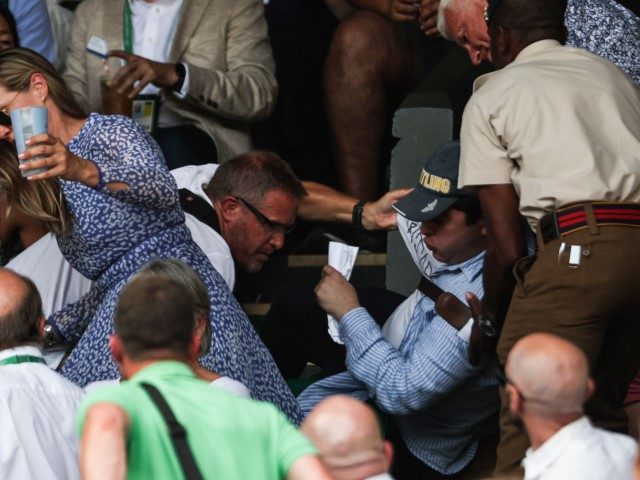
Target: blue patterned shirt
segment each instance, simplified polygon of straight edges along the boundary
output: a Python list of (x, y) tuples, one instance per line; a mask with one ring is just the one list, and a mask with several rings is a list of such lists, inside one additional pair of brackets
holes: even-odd
[[(298, 399), (303, 412), (307, 413), (325, 396), (341, 393), (350, 394), (362, 400), (372, 399), (381, 410), (393, 416), (410, 451), (430, 467), (444, 474), (453, 474), (463, 469), (474, 457), (480, 436), (486, 434), (499, 407), (497, 387), (501, 381), (497, 361), (493, 360), (478, 367), (471, 366), (468, 361), (468, 344), (458, 336), (458, 332), (435, 312), (434, 302), (423, 296), (416, 306), (400, 346), (396, 349), (384, 339), (378, 326), (364, 308), (357, 308), (347, 313), (340, 323), (340, 333), (347, 350), (346, 362), (348, 371), (317, 382), (304, 391)], [(466, 292), (471, 291), (481, 298), (483, 294), (482, 277), (484, 252), (460, 264), (441, 267), (431, 278), (438, 286), (463, 300)]]

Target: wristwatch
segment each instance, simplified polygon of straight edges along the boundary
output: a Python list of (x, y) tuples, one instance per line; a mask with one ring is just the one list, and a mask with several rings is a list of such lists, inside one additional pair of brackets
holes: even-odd
[(62, 340), (56, 333), (52, 326), (48, 323), (45, 323), (44, 330), (44, 349), (50, 349), (61, 345), (65, 343)]
[(497, 329), (495, 319), (487, 315), (480, 315), (478, 319), (478, 324), (481, 330), (485, 336), (490, 337), (494, 337), (497, 333)]
[(186, 67), (181, 63), (176, 63), (174, 66), (175, 72), (178, 78), (177, 82), (170, 88), (173, 90), (178, 92), (182, 89), (186, 76)]

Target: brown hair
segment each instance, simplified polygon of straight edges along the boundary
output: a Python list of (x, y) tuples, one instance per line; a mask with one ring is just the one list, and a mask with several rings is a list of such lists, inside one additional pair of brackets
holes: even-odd
[(182, 284), (172, 279), (161, 276), (142, 275), (133, 279), (123, 288), (117, 303), (114, 317), (115, 333), (121, 340), (125, 354), (137, 361), (154, 358), (158, 350), (172, 352), (183, 357), (187, 357), (189, 345), (195, 330), (196, 303), (193, 297)]
[(25, 284), (25, 288), (20, 299), (15, 305), (12, 311), (4, 314), (0, 316), (0, 349), (12, 348), (26, 343), (35, 342), (40, 342), (40, 334), (38, 326), (38, 321), (42, 315), (42, 304), (40, 295), (33, 281), (28, 278), (13, 272), (11, 272)]
[(236, 156), (219, 166), (206, 188), (206, 192), (211, 198), (220, 200), (226, 196), (240, 197), (255, 204), (260, 206), (264, 200), (265, 195), (272, 190), (281, 190), (297, 199), (302, 198), (308, 194), (288, 163), (272, 152), (259, 150), (255, 150)]
[(47, 82), (48, 90), (48, 96), (63, 113), (74, 118), (84, 118), (86, 115), (63, 80), (61, 76), (51, 64), (39, 54), (29, 49), (17, 47), (0, 52), (0, 85), (8, 90), (17, 92), (28, 90), (32, 75), (36, 73), (42, 74)]
[(204, 317), (205, 323), (205, 328), (202, 340), (200, 355), (204, 355), (209, 352), (211, 345), (211, 324), (209, 318), (211, 306), (209, 295), (207, 288), (204, 284), (197, 272), (184, 262), (176, 259), (157, 259), (149, 262), (142, 267), (135, 278), (146, 277), (159, 277), (171, 279), (183, 285), (190, 295), (195, 303), (196, 314), (200, 314)]
[(15, 148), (5, 141), (0, 141), (0, 193), (5, 193), (7, 197), (6, 219), (9, 215), (13, 205), (17, 206), (32, 218), (42, 221), (52, 233), (58, 235), (66, 233), (71, 226), (72, 218), (61, 190), (59, 183), (56, 179), (47, 179), (31, 182), (22, 177), (17, 167), (18, 161)]

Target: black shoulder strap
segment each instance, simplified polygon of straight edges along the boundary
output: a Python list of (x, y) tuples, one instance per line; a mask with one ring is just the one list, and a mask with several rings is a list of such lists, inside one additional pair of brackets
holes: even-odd
[(179, 423), (165, 400), (157, 388), (148, 383), (139, 383), (142, 387), (149, 395), (160, 411), (167, 425), (176, 452), (178, 456), (187, 480), (204, 480), (200, 472), (187, 442), (187, 433), (183, 426)]
[(217, 217), (212, 206), (198, 195), (185, 188), (179, 189), (180, 202), (184, 211), (192, 215), (202, 222), (206, 224), (220, 234), (220, 231)]

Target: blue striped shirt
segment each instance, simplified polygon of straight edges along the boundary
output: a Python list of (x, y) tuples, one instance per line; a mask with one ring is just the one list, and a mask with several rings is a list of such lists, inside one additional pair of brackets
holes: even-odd
[[(305, 415), (321, 400), (327, 396), (340, 393), (349, 394), (362, 400), (373, 399), (380, 409), (393, 416), (410, 451), (430, 467), (444, 474), (453, 474), (463, 469), (474, 457), (480, 437), (485, 434), (499, 408), (497, 385), (501, 384), (497, 360), (473, 368), (468, 361), (468, 344), (457, 335), (458, 331), (436, 314), (434, 304), (428, 297), (423, 296), (416, 306), (400, 346), (397, 350), (383, 338), (379, 327), (364, 308), (357, 308), (347, 313), (340, 323), (340, 333), (347, 350), (346, 362), (348, 371), (319, 381), (304, 391), (298, 399)], [(481, 298), (483, 294), (482, 277), (484, 252), (460, 264), (442, 266), (430, 279), (439, 286), (462, 300), (466, 292), (471, 291)]]

